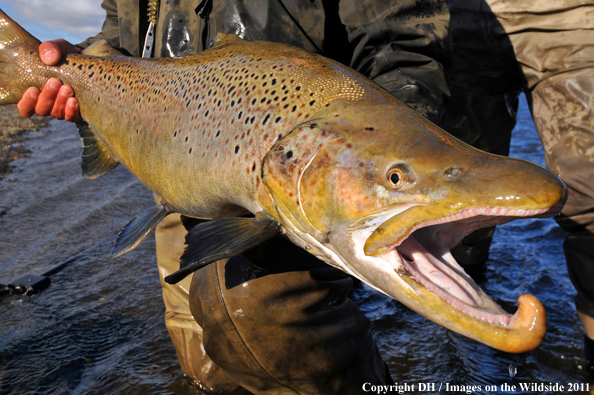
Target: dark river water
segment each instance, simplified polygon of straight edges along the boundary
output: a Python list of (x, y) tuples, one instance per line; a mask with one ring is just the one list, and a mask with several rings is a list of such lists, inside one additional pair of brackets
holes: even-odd
[[(0, 182), (0, 284), (27, 274), (39, 274), (71, 258), (71, 264), (51, 277), (51, 286), (35, 296), (0, 296), (0, 394), (200, 394), (182, 375), (163, 320), (163, 308), (152, 237), (147, 238), (136, 250), (117, 259), (109, 257), (115, 233), (132, 218), (153, 204), (152, 195), (122, 167), (96, 180), (84, 180), (80, 174), (80, 140), (74, 126), (53, 120), (47, 129), (30, 133), (27, 143), (33, 153), (14, 162), (15, 172)], [(573, 305), (574, 290), (568, 277), (561, 245), (565, 235), (552, 220), (526, 219), (498, 227), (488, 263), (475, 277), (486, 292), (508, 310), (515, 311), (517, 297), (524, 293), (535, 294), (547, 309), (548, 332), (542, 345), (533, 351), (517, 355), (500, 352), (451, 332), (423, 318), (395, 301), (364, 286), (355, 290), (354, 299), (371, 321), (375, 338), (396, 382), (414, 387), (414, 393), (480, 393), (515, 394), (554, 393), (534, 387), (522, 391), (520, 384), (539, 384), (583, 387), (594, 378), (587, 377), (582, 330)], [(523, 100), (511, 154), (544, 166), (541, 146)], [(510, 378), (510, 366), (518, 372)], [(474, 386), (468, 391), (454, 391)]]

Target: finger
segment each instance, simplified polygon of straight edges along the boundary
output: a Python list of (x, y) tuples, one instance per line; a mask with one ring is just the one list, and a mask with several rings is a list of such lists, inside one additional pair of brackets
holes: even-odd
[(65, 113), (65, 119), (68, 121), (73, 122), (77, 122), (82, 120), (81, 116), (80, 115), (80, 110), (78, 102), (76, 98), (72, 97), (67, 100), (66, 104)]
[(62, 85), (61, 81), (55, 78), (50, 78), (46, 83), (42, 91), (39, 96), (35, 110), (37, 114), (45, 116), (50, 114), (54, 106), (55, 101), (59, 91)]
[(53, 108), (51, 112), (51, 116), (57, 119), (61, 120), (65, 119), (65, 112), (66, 104), (68, 99), (74, 96), (73, 90), (70, 86), (66, 85), (62, 85), (59, 91), (54, 104)]
[(81, 53), (81, 49), (65, 40), (61, 39), (56, 40), (48, 41), (42, 43), (39, 47), (39, 51), (41, 59), (45, 64), (50, 65), (54, 65), (58, 64), (61, 60), (63, 55), (74, 53)]
[(28, 118), (32, 117), (35, 113), (35, 109), (38, 99), (40, 93), (38, 89), (34, 87), (30, 87), (32, 88), (27, 89), (23, 95), (21, 100), (18, 102), (17, 107), (21, 116)]

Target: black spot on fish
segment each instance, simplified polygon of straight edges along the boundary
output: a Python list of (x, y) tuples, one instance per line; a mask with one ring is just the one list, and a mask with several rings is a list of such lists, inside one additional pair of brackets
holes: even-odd
[(237, 154), (239, 150), (239, 146), (236, 146), (235, 149), (235, 153)]
[(281, 117), (277, 117), (275, 120), (275, 123), (279, 123), (281, 121)]
[(265, 125), (269, 119), (270, 118), (270, 114), (267, 114), (263, 122), (263, 125)]

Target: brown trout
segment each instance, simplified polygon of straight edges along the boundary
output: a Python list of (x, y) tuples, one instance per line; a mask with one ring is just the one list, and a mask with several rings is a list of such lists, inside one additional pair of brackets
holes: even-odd
[(214, 48), (191, 57), (151, 60), (126, 57), (98, 43), (81, 55), (67, 55), (58, 67), (48, 67), (39, 62), (38, 41), (2, 13), (0, 17), (0, 104), (16, 103), (29, 86), (42, 87), (48, 78), (55, 77), (74, 88), (84, 122), (79, 125), (83, 143), (83, 172), (86, 177), (99, 177), (121, 162), (162, 200), (162, 204), (148, 210), (123, 230), (113, 251), (116, 256), (133, 248), (168, 214), (174, 212), (190, 217), (210, 220), (190, 229), (180, 271), (166, 278), (173, 283), (210, 262), (241, 253), (280, 232), (318, 258), (354, 276), (441, 325), (496, 348), (510, 352), (524, 352), (539, 345), (547, 329), (544, 308), (533, 295), (521, 295), (518, 300), (518, 312), (511, 316), (484, 294), (449, 253), (470, 231), (522, 217), (555, 215), (567, 199), (567, 189), (557, 177), (529, 162), (486, 154), (455, 139), (358, 73), (324, 57), (282, 44), (244, 41), (232, 36), (221, 36)]

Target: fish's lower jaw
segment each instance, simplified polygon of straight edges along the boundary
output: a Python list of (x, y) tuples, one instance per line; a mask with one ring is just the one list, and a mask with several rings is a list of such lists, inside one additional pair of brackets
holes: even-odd
[(546, 316), (545, 309), (537, 298), (528, 294), (521, 295), (518, 299), (518, 311), (512, 316), (506, 313), (499, 313), (487, 312), (465, 304), (454, 298), (450, 300), (446, 297), (433, 292), (418, 283), (415, 292), (419, 298), (412, 304), (403, 302), (409, 307), (431, 320), (449, 329), (493, 348), (510, 353), (520, 353), (530, 351), (540, 345), (546, 333)]
[[(404, 280), (413, 292), (411, 300), (400, 300), (405, 304), (417, 312), (447, 328), (492, 347), (506, 352), (515, 353), (526, 352), (538, 346), (546, 333), (546, 316), (544, 308), (538, 299), (531, 295), (521, 295), (518, 300), (518, 310), (513, 316), (507, 313), (479, 289), (474, 283), (465, 283), (465, 273), (459, 273), (456, 267), (448, 267), (437, 276), (438, 267), (428, 268), (414, 260), (425, 259), (430, 262), (431, 258), (420, 258), (417, 253), (411, 254), (411, 247), (405, 250), (405, 255), (410, 254), (416, 257), (403, 257), (395, 247), (385, 257), (393, 267), (395, 275)], [(432, 273), (418, 271), (421, 265)], [(444, 262), (433, 262), (438, 266)]]

